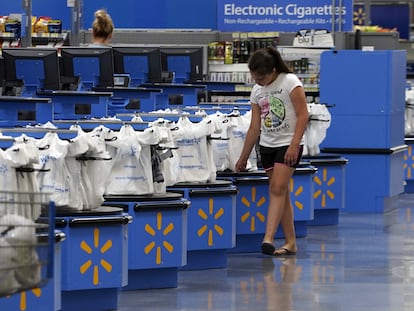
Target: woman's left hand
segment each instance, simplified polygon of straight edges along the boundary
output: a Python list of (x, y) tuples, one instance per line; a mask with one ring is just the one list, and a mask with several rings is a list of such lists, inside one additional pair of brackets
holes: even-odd
[(287, 150), (285, 154), (284, 159), (285, 164), (289, 166), (293, 166), (297, 161), (297, 160), (299, 153), (299, 146), (294, 145), (290, 145)]

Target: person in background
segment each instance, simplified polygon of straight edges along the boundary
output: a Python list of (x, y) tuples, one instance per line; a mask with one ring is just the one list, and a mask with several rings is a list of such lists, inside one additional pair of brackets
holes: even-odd
[(100, 9), (95, 12), (95, 18), (92, 24), (92, 46), (107, 46), (112, 38), (112, 36), (114, 29), (114, 25), (111, 17), (105, 9)]
[[(262, 165), (269, 179), (269, 202), (265, 233), (261, 247), (262, 253), (274, 256), (296, 255), (297, 249), (293, 208), (290, 200), (289, 181), (300, 161), (303, 150), (303, 137), (308, 121), (308, 114), (306, 98), (303, 86), (300, 80), (289, 68), (283, 60), (276, 48), (268, 47), (254, 51), (248, 61), (248, 66), (251, 76), (255, 83), (250, 95), (250, 99), (252, 114), (250, 123), (241, 153), (235, 167), (236, 172), (245, 170), (250, 153), (259, 138), (259, 149)], [(276, 249), (274, 241), (279, 224), (281, 224), (285, 239), (285, 243)]]

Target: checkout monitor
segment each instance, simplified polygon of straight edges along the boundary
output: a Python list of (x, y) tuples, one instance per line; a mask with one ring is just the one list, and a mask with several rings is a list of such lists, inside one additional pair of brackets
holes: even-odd
[(172, 82), (177, 83), (189, 83), (193, 82), (202, 81), (203, 79), (204, 47), (201, 46), (197, 47), (160, 47), (161, 58), (162, 72), (168, 72), (173, 73), (174, 78)]
[[(60, 63), (60, 71), (62, 81), (69, 81), (69, 84), (78, 84), (78, 90), (91, 91), (95, 87), (114, 87), (114, 74), (113, 65), (112, 48), (108, 47), (61, 47)], [(73, 85), (68, 88), (71, 89), (75, 89)]]
[(3, 88), (5, 77), (5, 69), (4, 60), (1, 56), (0, 59), (0, 95), (4, 94), (3, 93)]
[(21, 94), (7, 94), (10, 95), (15, 95), (34, 96), (37, 90), (59, 90), (59, 67), (57, 49), (25, 48), (4, 48), (2, 51), (2, 55), (4, 59), (4, 85), (9, 91), (14, 88), (23, 90)]
[(137, 87), (145, 83), (161, 83), (161, 68), (160, 47), (128, 46), (114, 46), (113, 51), (114, 67), (115, 75), (129, 75), (129, 86), (133, 87)]

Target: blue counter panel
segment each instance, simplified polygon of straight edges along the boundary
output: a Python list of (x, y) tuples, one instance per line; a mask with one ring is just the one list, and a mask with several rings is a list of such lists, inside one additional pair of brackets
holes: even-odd
[(52, 99), (54, 116), (53, 119), (60, 120), (74, 120), (83, 119), (100, 118), (108, 116), (108, 105), (112, 93), (106, 92), (85, 92), (63, 91), (56, 91), (52, 92), (44, 92), (38, 93), (38, 97), (48, 97)]
[(4, 297), (0, 299), (0, 310), (9, 311), (56, 311), (61, 310), (61, 243), (56, 243), (54, 251), (54, 262), (53, 267), (54, 269), (53, 276), (44, 287), (39, 288), (35, 288), (29, 291), (25, 291), (8, 297)]
[(405, 142), (407, 144), (407, 148), (404, 154), (404, 176), (406, 184), (405, 184), (404, 188), (404, 192), (409, 193), (410, 193), (414, 192), (414, 148), (413, 150), (414, 142), (414, 138), (407, 138), (406, 137)]
[(206, 89), (205, 85), (182, 84), (166, 83), (155, 83), (153, 84), (143, 84), (144, 87), (161, 89), (162, 93), (156, 95), (155, 110), (165, 109), (169, 108), (173, 108), (177, 106), (181, 107), (188, 106), (193, 106), (197, 105), (198, 101), (198, 92)]
[[(332, 50), (321, 53), (320, 92), (320, 102), (329, 104), (332, 122), (327, 132), (327, 136), (321, 144), (321, 148), (390, 148), (403, 144), (404, 140), (404, 123), (406, 72), (406, 51), (400, 50), (363, 51), (358, 50)], [(338, 77), (347, 82), (346, 84), (338, 83)]]
[(116, 87), (112, 88), (96, 88), (93, 90), (100, 91), (109, 91), (113, 93), (113, 95), (109, 101), (108, 106), (108, 116), (114, 116), (119, 113), (149, 112), (156, 110), (156, 96), (162, 92), (162, 89), (148, 88), (143, 88), (137, 87), (133, 88), (125, 87)]
[(93, 226), (77, 228), (68, 228), (68, 230), (63, 230), (67, 235), (67, 240), (62, 252), (63, 260), (62, 265), (64, 268), (62, 272), (62, 289), (67, 290), (121, 287), (126, 284), (127, 280), (123, 265), (125, 261), (123, 257), (127, 255), (127, 247), (126, 243), (127, 231), (125, 226), (98, 226)]
[(394, 200), (399, 194), (404, 192), (404, 150), (389, 154), (343, 154), (343, 156), (349, 160), (347, 167), (347, 173), (345, 184), (345, 212), (369, 212), (380, 213), (388, 210), (394, 208), (393, 204)]
[(191, 201), (191, 206), (188, 212), (187, 224), (188, 228), (187, 239), (187, 265), (182, 268), (187, 269), (198, 269), (223, 268), (227, 266), (227, 255), (225, 250), (233, 248), (236, 243), (236, 198), (237, 188), (229, 181), (218, 180), (210, 183), (180, 183), (169, 188), (168, 190), (182, 193), (183, 197)]
[(321, 154), (315, 156), (303, 157), (303, 161), (309, 162), (313, 166), (317, 167), (317, 171), (312, 178), (314, 185), (314, 191), (313, 195), (314, 201), (314, 219), (308, 222), (308, 225), (329, 225), (338, 224), (339, 220), (339, 209), (345, 208), (345, 174), (347, 160), (338, 155)]
[(170, 191), (182, 191), (184, 197), (191, 201), (191, 207), (188, 212), (188, 250), (228, 249), (234, 247), (235, 243), (235, 229), (236, 195), (237, 190), (230, 182), (224, 183), (222, 188), (214, 185), (221, 185), (219, 181), (211, 184), (212, 185), (204, 184), (205, 188), (199, 189), (199, 185), (189, 183), (185, 185), (181, 184), (170, 187)]
[(118, 298), (118, 290), (127, 284), (128, 270), (127, 262), (128, 240), (128, 224), (131, 218), (119, 208), (107, 207), (103, 206), (94, 210), (73, 212), (57, 210), (56, 224), (66, 235), (66, 239), (62, 247), (62, 310), (73, 310), (74, 305), (91, 305), (86, 309), (96, 311), (117, 308)]
[(327, 131), (326, 137), (320, 145), (321, 148), (337, 147), (358, 148), (390, 148), (404, 143), (404, 111), (388, 114), (367, 115), (355, 114), (342, 115), (335, 113), (336, 106), (330, 109), (332, 116), (332, 120), (331, 125)]
[[(174, 193), (167, 193), (163, 194), (141, 195), (134, 196), (126, 195), (107, 196), (105, 204), (122, 204), (129, 215), (132, 215), (133, 220), (128, 229), (128, 283), (122, 290), (131, 290), (157, 288), (177, 287), (177, 276), (178, 268), (184, 266), (187, 262), (187, 209), (190, 204), (188, 200), (182, 199), (181, 195)], [(151, 274), (151, 281), (147, 278)]]
[(128, 267), (132, 269), (176, 267), (180, 267), (186, 263), (186, 219), (186, 210), (161, 210), (152, 213), (144, 212), (135, 213), (134, 221), (134, 225), (130, 235), (134, 236), (133, 240), (136, 242), (134, 246), (130, 248), (130, 253), (129, 258), (131, 262)]
[[(229, 173), (218, 173), (219, 178), (228, 179), (232, 180), (239, 191), (236, 198), (236, 246), (229, 252), (255, 252), (260, 250), (260, 244), (263, 238), (265, 231), (267, 212), (269, 201), (269, 192), (268, 179), (264, 171), (256, 171), (258, 172)], [(306, 221), (312, 220), (314, 216), (314, 208), (312, 175), (317, 171), (313, 168), (305, 168), (297, 169), (289, 184), (289, 188), (291, 196), (291, 200), (294, 210), (295, 231), (297, 237), (302, 237), (307, 235)], [(284, 236), (280, 227), (274, 238), (283, 238)]]
[(5, 127), (25, 126), (29, 124), (45, 123), (53, 119), (53, 105), (50, 98), (30, 98), (7, 96), (0, 96), (0, 126)]
[(257, 233), (264, 234), (265, 230), (267, 212), (269, 201), (269, 192), (268, 177), (252, 176), (253, 177), (239, 178), (235, 178), (235, 185), (239, 188), (239, 193), (237, 196), (237, 206), (236, 210), (237, 215), (236, 222), (237, 234), (248, 234)]

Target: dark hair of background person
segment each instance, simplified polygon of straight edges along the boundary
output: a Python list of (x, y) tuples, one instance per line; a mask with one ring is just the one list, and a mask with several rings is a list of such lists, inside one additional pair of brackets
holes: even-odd
[(257, 49), (249, 58), (248, 63), (248, 67), (250, 71), (260, 75), (264, 75), (272, 73), (274, 70), (279, 73), (283, 72), (286, 73), (292, 73), (292, 70), (290, 69), (282, 58), (279, 52), (276, 48), (272, 47), (266, 47), (268, 48)]

